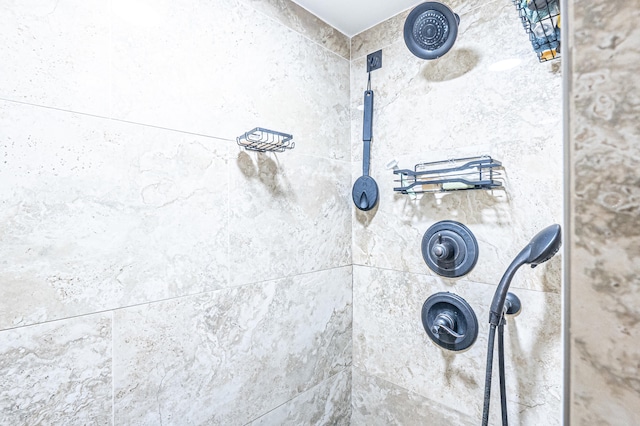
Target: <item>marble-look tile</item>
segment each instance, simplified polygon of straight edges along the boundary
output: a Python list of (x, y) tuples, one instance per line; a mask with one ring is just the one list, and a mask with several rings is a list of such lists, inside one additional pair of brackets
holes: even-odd
[[(435, 404), (454, 409), (471, 418), (481, 419), (488, 327), (488, 309), (495, 290), (494, 286), (461, 281), (451, 284), (428, 276), (354, 266), (353, 315), (354, 369), (360, 369), (364, 374), (377, 377), (429, 399)], [(557, 294), (537, 292), (519, 289), (514, 291), (521, 299), (523, 306), (521, 314), (508, 321), (505, 338), (508, 399), (511, 423), (523, 425), (559, 425), (561, 421), (560, 405), (561, 401), (560, 298)], [(471, 306), (477, 315), (480, 331), (475, 344), (466, 351), (457, 353), (443, 350), (430, 341), (423, 328), (420, 315), (423, 303), (430, 295), (442, 291), (450, 291), (464, 298)], [(492, 417), (497, 425), (500, 407), (496, 363), (492, 401)]]
[(328, 379), (249, 424), (253, 426), (266, 426), (275, 425), (282, 426), (319, 425), (346, 426), (351, 424), (351, 371), (348, 369)]
[(7, 425), (62, 424), (67, 425), (112, 425), (112, 372), (111, 339), (112, 328), (111, 313), (76, 318), (0, 332), (0, 424)]
[(0, 98), (51, 106), (107, 116), (109, 109), (109, 82), (110, 1), (96, 0), (34, 0), (30, 1), (8, 0), (0, 3), (0, 39), (4, 40), (0, 48)]
[(640, 148), (637, 143), (640, 136), (638, 89), (634, 84), (640, 71), (640, 64), (637, 59), (640, 52), (640, 12), (633, 2), (600, 0), (588, 3), (570, 2), (573, 12), (569, 26), (575, 30), (571, 53), (570, 144), (572, 225), (570, 254), (571, 354), (571, 425), (623, 425), (640, 424), (640, 350), (637, 342), (640, 337), (640, 235), (637, 219), (640, 212), (638, 171), (640, 167)]
[(446, 425), (467, 426), (478, 425), (478, 420), (461, 413), (457, 410), (445, 407), (415, 393), (402, 388), (384, 380), (365, 374), (354, 367), (353, 378), (353, 386), (352, 399), (353, 411), (351, 422), (352, 426), (377, 426), (400, 425), (406, 426), (431, 425)]
[(298, 32), (335, 53), (346, 59), (350, 59), (350, 38), (336, 29), (332, 27), (305, 9), (290, 0), (241, 0), (246, 2), (257, 10), (278, 21), (284, 25)]
[(0, 142), (4, 154), (0, 177), (0, 328), (7, 328), (216, 289), (228, 284), (227, 253), (227, 143), (206, 138), (3, 101), (0, 105)]
[(244, 424), (263, 415), (332, 376), (343, 371), (351, 365), (351, 267), (346, 267), (274, 281), (251, 285), (116, 311), (114, 319), (114, 364), (115, 424)]
[(191, 0), (188, 8), (182, 3), (161, 0), (147, 6), (158, 16), (144, 25), (115, 15), (113, 27), (113, 116), (121, 119), (232, 139), (256, 126), (292, 134), (296, 143), (295, 152), (342, 160), (349, 159), (349, 61), (337, 55), (242, 2), (234, 0)]
[(292, 152), (276, 155), (238, 151), (237, 156), (231, 164), (231, 181), (236, 189), (230, 193), (230, 280), (233, 285), (237, 285), (351, 264), (351, 225), (350, 164), (313, 157), (301, 156)]

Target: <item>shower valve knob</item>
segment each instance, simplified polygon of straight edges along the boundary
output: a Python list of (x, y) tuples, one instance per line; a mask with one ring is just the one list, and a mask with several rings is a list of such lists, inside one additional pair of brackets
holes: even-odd
[(438, 325), (440, 326), (433, 326), (431, 331), (435, 334), (439, 334), (443, 331), (452, 336), (456, 338), (464, 338), (465, 336), (458, 333), (457, 333), (448, 327), (443, 325)]
[(435, 319), (433, 324), (431, 328), (432, 333), (438, 335), (443, 332), (452, 336), (456, 338), (464, 338), (464, 334), (460, 334), (453, 330), (455, 327), (455, 321), (452, 316), (448, 313), (443, 312), (438, 315)]
[(455, 249), (453, 245), (448, 240), (443, 240), (441, 236), (439, 236), (438, 242), (433, 246), (432, 250), (432, 254), (438, 259), (443, 261), (452, 258), (454, 254)]

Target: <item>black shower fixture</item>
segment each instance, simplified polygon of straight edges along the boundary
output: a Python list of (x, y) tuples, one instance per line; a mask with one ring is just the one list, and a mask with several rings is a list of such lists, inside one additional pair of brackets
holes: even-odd
[(421, 314), (423, 326), (428, 336), (434, 343), (443, 348), (452, 351), (462, 351), (467, 349), (475, 343), (478, 333), (478, 324), (476, 315), (472, 308), (463, 298), (456, 294), (448, 292), (442, 292), (431, 295), (424, 303)]
[(448, 52), (452, 47), (456, 41), (460, 19), (459, 15), (455, 14), (449, 7), (441, 3), (435, 2), (426, 2), (419, 5), (410, 12), (405, 22), (404, 29), (404, 40), (409, 50), (416, 56), (422, 59), (430, 60), (439, 58)]
[(558, 251), (561, 245), (561, 227), (557, 223), (547, 227), (534, 236), (528, 245), (524, 247), (507, 268), (496, 290), (491, 303), (489, 323), (490, 327), (488, 339), (483, 411), (482, 426), (487, 426), (489, 421), (489, 411), (490, 407), (494, 345), (496, 328), (498, 332), (498, 348), (499, 362), (500, 394), (503, 426), (508, 426), (506, 387), (504, 360), (504, 337), (505, 315), (512, 315), (518, 313), (521, 308), (521, 301), (513, 294), (508, 292), (512, 279), (519, 268), (528, 263), (533, 268), (551, 259)]
[(423, 258), (428, 267), (439, 275), (451, 278), (460, 277), (470, 272), (476, 264), (478, 259), (478, 245), (475, 237), (471, 230), (461, 223), (449, 220), (444, 220), (432, 225), (425, 233), (422, 240), (421, 247)]
[(524, 264), (529, 264), (534, 268), (552, 258), (558, 251), (561, 245), (561, 227), (557, 223), (544, 229), (534, 236), (527, 246), (520, 252), (512, 262), (503, 276), (495, 292), (490, 309), (490, 324), (498, 326), (503, 313), (504, 305), (511, 281), (517, 270)]

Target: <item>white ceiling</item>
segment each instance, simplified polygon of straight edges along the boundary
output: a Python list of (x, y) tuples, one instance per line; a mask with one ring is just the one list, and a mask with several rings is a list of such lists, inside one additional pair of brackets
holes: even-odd
[(330, 25), (350, 37), (355, 35), (405, 10), (413, 7), (425, 1), (423, 0), (292, 0)]

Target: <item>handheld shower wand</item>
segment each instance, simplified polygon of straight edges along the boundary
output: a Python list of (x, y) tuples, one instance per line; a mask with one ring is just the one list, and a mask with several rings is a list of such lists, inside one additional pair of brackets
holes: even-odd
[(525, 264), (531, 264), (532, 269), (548, 260), (556, 254), (560, 247), (561, 243), (561, 229), (560, 225), (554, 224), (544, 229), (534, 236), (530, 242), (516, 257), (508, 267), (497, 288), (492, 301), (490, 311), (490, 317), (489, 324), (498, 326), (503, 313), (506, 297), (513, 277), (518, 269)]
[(506, 407), (506, 394), (504, 376), (504, 346), (503, 342), (504, 310), (510, 284), (517, 270), (524, 264), (531, 264), (532, 269), (553, 257), (558, 251), (561, 245), (561, 225), (554, 224), (544, 229), (534, 236), (527, 246), (519, 253), (506, 270), (497, 288), (491, 303), (489, 320), (490, 326), (488, 345), (483, 416), (483, 426), (488, 425), (494, 344), (496, 327), (499, 327), (499, 351), (502, 416), (503, 426), (508, 426)]

